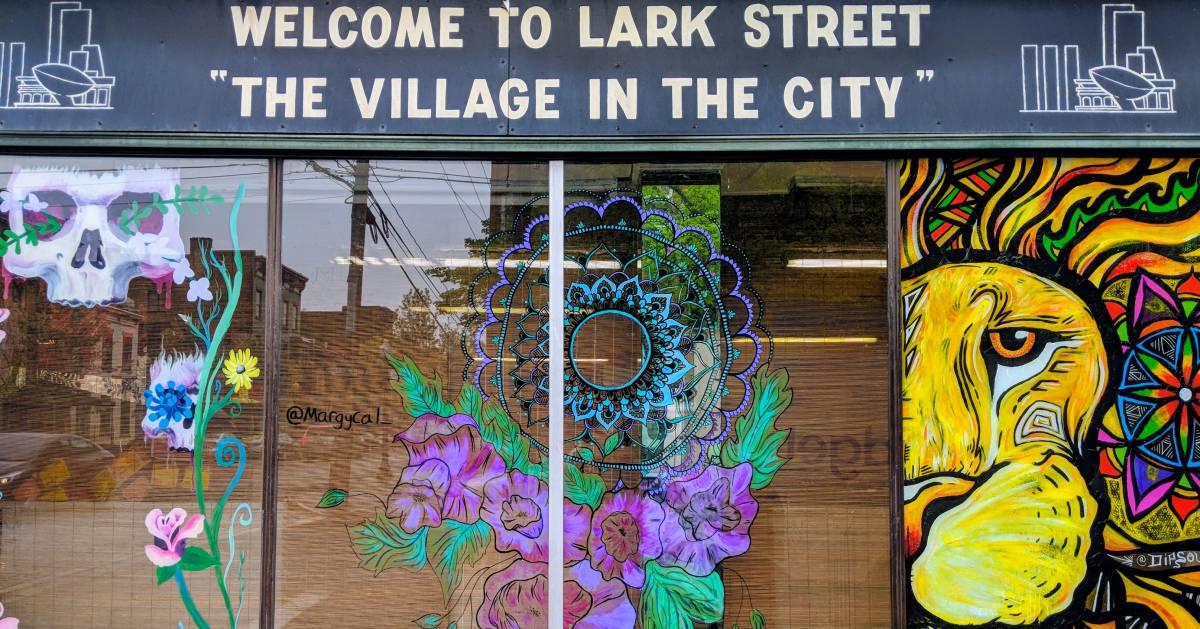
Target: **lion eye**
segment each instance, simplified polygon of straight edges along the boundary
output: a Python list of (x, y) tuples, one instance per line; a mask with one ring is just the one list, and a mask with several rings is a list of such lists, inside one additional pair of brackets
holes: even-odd
[(998, 357), (1006, 361), (1025, 362), (1021, 359), (1030, 359), (1036, 355), (1035, 348), (1045, 343), (1038, 331), (1019, 328), (991, 330), (987, 336), (992, 349)]

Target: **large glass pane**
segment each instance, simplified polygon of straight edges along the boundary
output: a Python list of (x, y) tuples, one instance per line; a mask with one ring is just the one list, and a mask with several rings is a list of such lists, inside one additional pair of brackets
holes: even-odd
[(260, 383), (263, 323), (257, 304), (264, 288), (266, 164), (244, 160), (0, 157), (0, 277), (0, 601), (6, 614), (31, 627), (151, 626), (257, 624), (263, 387)]
[(548, 285), (546, 164), (499, 163), (494, 161), (288, 161), (284, 182), (283, 352), (280, 437), (277, 623), (290, 626), (534, 627), (545, 624), (547, 585), (547, 490), (542, 453), (546, 438), (548, 352), (544, 325)]
[(565, 226), (565, 431), (568, 552), (565, 591), (581, 616), (607, 627), (704, 625), (842, 627), (889, 625), (886, 282), (883, 165), (879, 163), (730, 163), (567, 164)]

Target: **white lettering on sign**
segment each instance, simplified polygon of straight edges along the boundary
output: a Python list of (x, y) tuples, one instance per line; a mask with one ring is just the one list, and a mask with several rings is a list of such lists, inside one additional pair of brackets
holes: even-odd
[[(696, 40), (701, 46), (710, 47), (715, 46), (707, 21), (718, 8), (714, 5), (705, 6), (697, 11), (690, 4), (680, 7), (678, 15), (673, 7), (650, 5), (644, 8), (645, 19), (642, 25), (638, 24), (633, 8), (626, 5), (618, 5), (606, 32), (599, 18), (594, 19), (590, 5), (578, 6), (579, 44), (581, 48), (603, 47), (614, 48), (622, 46), (637, 47), (648, 46), (691, 47)], [(607, 32), (607, 36), (593, 34)], [(646, 36), (641, 36), (644, 28)]]
[(351, 77), (350, 86), (360, 116), (364, 119), (376, 119), (381, 104), (386, 100), (389, 117), (393, 119), (470, 119), (475, 117), (498, 118), (498, 113), (508, 119), (520, 119), (529, 113), (531, 105), (535, 119), (557, 119), (560, 113), (557, 107), (557, 90), (560, 86), (559, 79), (538, 79), (533, 82), (532, 95), (528, 82), (518, 78), (507, 79), (493, 89), (486, 79), (475, 79), (471, 84), (468, 95), (458, 101), (451, 95), (451, 79), (437, 78), (429, 90), (419, 78), (374, 78), (368, 82), (360, 77)]
[(906, 46), (915, 47), (921, 46), (921, 20), (931, 12), (929, 4), (885, 5), (845, 4), (838, 7), (819, 4), (804, 5), (798, 4), (772, 5), (756, 3), (747, 6), (743, 13), (743, 21), (748, 30), (744, 34), (745, 45), (755, 48), (765, 47), (774, 39), (782, 48), (807, 47), (835, 47), (848, 48), (871, 47), (892, 47), (897, 45), (897, 37), (892, 31), (899, 30), (903, 32), (902, 40)]
[[(864, 66), (862, 49), (920, 48), (931, 4), (873, 4), (862, 2), (821, 4), (755, 2), (735, 11), (717, 4), (531, 4), (520, 6), (430, 6), (426, 3), (306, 6), (287, 4), (230, 6), (230, 30), (237, 47), (300, 49), (380, 49), (445, 49), (435, 56), (395, 53), (400, 76), (254, 76), (228, 69), (211, 69), (210, 78), (234, 87), (240, 117), (323, 119), (330, 111), (356, 111), (361, 119), (441, 121), (481, 119), (546, 120), (574, 117), (574, 123), (638, 121), (647, 118), (639, 105), (669, 112), (672, 121), (752, 121), (764, 118), (796, 121), (894, 119), (897, 115), (904, 75), (914, 69), (899, 67), (886, 53), (877, 63), (879, 69), (841, 75), (826, 69), (830, 54), (812, 49), (835, 49), (856, 67)], [(741, 71), (723, 76), (679, 69), (679, 54), (667, 51), (684, 47), (705, 55), (734, 55)], [(530, 64), (537, 54), (544, 54), (572, 74), (556, 76)], [(918, 68), (910, 92), (934, 80), (933, 67)], [(420, 65), (431, 58), (443, 69), (441, 77)], [(776, 75), (781, 59), (788, 63), (785, 76)], [(640, 90), (663, 92), (645, 99)], [(825, 71), (805, 72), (805, 63)]]
[[(268, 31), (273, 32), (273, 45), (278, 48), (298, 47), (324, 48), (331, 42), (338, 48), (349, 47), (359, 40), (371, 48), (393, 47), (462, 48), (461, 21), (466, 12), (463, 7), (445, 6), (436, 8), (436, 23), (430, 7), (402, 7), (394, 12), (382, 6), (371, 6), (360, 14), (354, 7), (339, 6), (330, 11), (323, 23), (319, 20), (313, 7), (305, 7), (302, 13), (297, 6), (230, 6), (235, 41), (239, 47), (263, 47)], [(304, 36), (297, 40), (297, 28)]]

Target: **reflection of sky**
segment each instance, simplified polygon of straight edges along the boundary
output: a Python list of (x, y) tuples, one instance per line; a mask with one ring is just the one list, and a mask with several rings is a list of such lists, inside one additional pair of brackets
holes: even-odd
[[(364, 258), (372, 261), (412, 259), (402, 264), (391, 265), (381, 262), (363, 265), (363, 305), (395, 308), (414, 285), (439, 294), (444, 287), (441, 281), (429, 275), (429, 268), (422, 261), (471, 258), (464, 241), (481, 236), (481, 226), (491, 210), (491, 162), (435, 161), (372, 161), (369, 186), (392, 228), (388, 248), (381, 233), (373, 240), (371, 229), (367, 228)], [(350, 255), (351, 207), (349, 186), (298, 161), (287, 162), (284, 189), (283, 264), (309, 278), (301, 300), (304, 311), (339, 311), (346, 303), (348, 273), (352, 267), (343, 260)], [(349, 184), (353, 179), (353, 161), (324, 161), (319, 163)]]

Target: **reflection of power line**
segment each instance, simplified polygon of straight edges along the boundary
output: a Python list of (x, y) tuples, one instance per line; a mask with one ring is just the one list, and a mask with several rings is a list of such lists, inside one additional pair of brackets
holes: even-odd
[[(420, 257), (428, 257), (415, 234), (395, 203), (391, 198), (387, 183), (392, 183), (411, 178), (407, 175), (398, 175), (388, 178), (387, 182), (379, 175), (379, 168), (371, 164), (370, 169), (394, 214), (404, 228), (412, 242), (420, 253)], [(386, 211), (373, 191), (368, 190), (367, 193), (384, 223), (384, 244), (395, 257), (395, 250), (391, 248), (390, 241), (386, 238), (395, 232), (395, 228), (387, 218)], [(440, 294), (445, 291), (444, 283), (438, 278), (435, 286), (433, 275), (424, 269), (418, 269), (426, 283), (433, 294)], [(418, 257), (414, 252), (411, 245), (398, 233), (394, 233), (400, 247), (404, 249), (408, 256), (414, 258)], [(408, 171), (404, 169), (391, 169), (398, 172), (425, 172), (423, 171)], [(471, 221), (464, 216), (470, 229)], [(420, 178), (424, 179), (437, 179), (435, 178)]]
[[(372, 223), (372, 240), (378, 245), (381, 239), (383, 244), (394, 257), (396, 253), (392, 246), (390, 235), (394, 234), (399, 246), (412, 256), (412, 250), (392, 225), (378, 201), (370, 191), (367, 182), (363, 180), (365, 175), (370, 172), (370, 164), (360, 163), (353, 167), (356, 176), (354, 182), (313, 160), (307, 160), (306, 165), (314, 171), (322, 174), (346, 187), (351, 193), (355, 206), (359, 206), (357, 196), (362, 193), (368, 203), (363, 205), (367, 208), (373, 207), (374, 212), (368, 212), (366, 219)], [(435, 306), (431, 297), (423, 291), (418, 289), (418, 284), (403, 266), (400, 270), (411, 287), (424, 298), (432, 313)], [(440, 293), (424, 269), (418, 269), (426, 285), (435, 293)], [(433, 321), (442, 335), (449, 334), (435, 316)]]
[[(477, 184), (472, 179), (471, 183), (472, 189), (480, 208), (481, 212), (486, 211), (486, 207), (479, 193)], [(471, 173), (467, 162), (465, 160), (461, 162), (464, 170), (469, 174)], [(482, 221), (484, 216), (477, 215)], [(480, 168), (483, 168), (482, 163)]]
[[(457, 183), (468, 183), (472, 182), (485, 184), (490, 183), (490, 178), (485, 174), (482, 176), (477, 177), (469, 172), (465, 175), (450, 175), (445, 171), (443, 166), (442, 172), (403, 168), (398, 168), (383, 166), (376, 166), (375, 169), (381, 172), (391, 172), (400, 173), (400, 177), (412, 179), (422, 179), (440, 181), (453, 181)], [(422, 177), (418, 175), (432, 175), (427, 177)]]
[[(370, 224), (373, 243), (379, 244), (381, 239), (385, 247), (395, 256), (395, 251), (390, 244), (393, 233), (399, 246), (410, 256), (414, 256), (412, 248), (406, 240), (397, 232), (377, 198), (368, 185), (364, 189), (369, 204), (376, 212), (370, 217), (374, 220)], [(432, 292), (437, 293), (441, 292), (434, 284), (427, 272), (422, 269), (419, 271), (426, 284)], [(419, 241), (408, 227), (395, 205), (391, 204), (396, 215), (404, 225), (410, 236), (420, 249)], [(373, 174), (370, 163), (366, 163), (362, 166), (367, 169), (368, 175)], [(376, 177), (382, 188), (387, 195), (386, 185)], [(418, 286), (409, 279), (410, 283), (414, 289)], [(378, 226), (373, 222), (376, 217), (379, 221)]]
[[(415, 236), (407, 222), (390, 196), (390, 193), (387, 188), (379, 179), (376, 173), (376, 181), (380, 183), (380, 188), (383, 192), (386, 199), (392, 210), (415, 244), (422, 257), (428, 257), (422, 246), (419, 239)], [(443, 283), (440, 289), (433, 289), (438, 293), (444, 292), (445, 288)], [(423, 270), (421, 272), (428, 280), (430, 277), (428, 273)], [(378, 201), (376, 198), (376, 203), (378, 207)]]
[[(467, 216), (467, 212), (464, 201), (455, 189), (452, 182), (447, 181), (447, 184), (457, 203), (464, 220), (471, 232), (473, 238), (477, 238), (478, 235), (471, 221)], [(444, 162), (438, 161), (445, 176), (449, 179), (449, 174), (446, 172)], [(482, 216), (476, 215), (482, 221)]]

